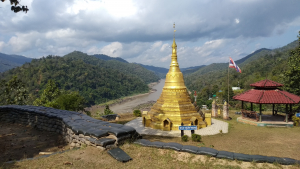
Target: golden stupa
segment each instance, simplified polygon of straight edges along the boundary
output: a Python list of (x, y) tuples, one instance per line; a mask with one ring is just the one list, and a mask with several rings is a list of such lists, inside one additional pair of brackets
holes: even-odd
[[(186, 126), (190, 126), (192, 121), (194, 126), (197, 126), (197, 129), (202, 128), (207, 126), (203, 119), (197, 111), (195, 107), (192, 103), (186, 87), (184, 83), (183, 75), (179, 68), (179, 65), (177, 61), (177, 46), (175, 40), (175, 29), (174, 31), (174, 36), (173, 40), (172, 49), (171, 63), (169, 71), (166, 76), (165, 84), (163, 88), (160, 96), (149, 112), (143, 112), (143, 123), (145, 127), (150, 127), (155, 129), (168, 130), (166, 131), (174, 130), (178, 130), (182, 123)], [(175, 28), (175, 23), (173, 27)]]

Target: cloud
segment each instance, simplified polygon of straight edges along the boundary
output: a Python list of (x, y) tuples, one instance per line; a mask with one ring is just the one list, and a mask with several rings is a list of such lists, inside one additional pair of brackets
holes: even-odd
[[(168, 0), (163, 1), (157, 0), (148, 1), (130, 0), (67, 0), (63, 1), (55, 0), (50, 1), (42, 0), (22, 0), (22, 4), (26, 4), (30, 10), (27, 14), (21, 12), (16, 14), (10, 11), (10, 3), (4, 2), (0, 12), (0, 48), (1, 52), (20, 54), (30, 57), (39, 57), (50, 54), (63, 55), (75, 50), (86, 52), (90, 54), (102, 53), (114, 57), (121, 57), (130, 61), (167, 67), (171, 53), (171, 45), (173, 37), (172, 23), (176, 22), (176, 41), (178, 45), (178, 58), (183, 66), (194, 66), (201, 64), (209, 64), (213, 62), (220, 62), (229, 55), (234, 59), (255, 49), (260, 40), (274, 36), (283, 35), (292, 27), (300, 26), (300, 12), (298, 8), (300, 1), (285, 1), (277, 0), (269, 1), (247, 0), (239, 1), (235, 0), (227, 1), (199, 1), (187, 0), (184, 4), (180, 1)], [(262, 43), (260, 47), (264, 47)]]
[(0, 51), (1, 51), (5, 43), (2, 41), (0, 41)]
[(102, 54), (105, 54), (112, 57), (120, 57), (122, 55), (122, 51), (123, 47), (121, 43), (117, 42), (114, 42), (108, 45), (103, 47), (100, 51)]
[(235, 20), (236, 25), (237, 23), (238, 25), (240, 21), (237, 17)]

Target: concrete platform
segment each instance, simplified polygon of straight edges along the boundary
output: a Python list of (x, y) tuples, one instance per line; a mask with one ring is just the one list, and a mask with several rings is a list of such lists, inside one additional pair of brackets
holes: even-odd
[[(181, 131), (165, 131), (154, 129), (148, 127), (144, 127), (142, 123), (142, 117), (139, 117), (125, 124), (125, 126), (129, 126), (135, 128), (136, 130), (139, 134), (152, 135), (166, 136), (175, 137), (181, 137)], [(205, 128), (199, 129), (200, 130), (195, 130), (195, 134), (198, 134), (202, 136), (209, 135), (215, 135), (220, 133), (220, 131), (221, 129), (223, 133), (228, 133), (228, 123), (220, 120), (212, 119), (212, 125)], [(183, 133), (186, 135), (191, 136), (191, 131), (187, 130)]]
[(274, 115), (276, 116), (270, 115), (262, 115), (262, 121), (260, 122), (255, 121), (254, 119), (238, 117), (237, 120), (237, 122), (244, 123), (244, 124), (248, 124), (256, 126), (276, 127), (293, 127), (293, 122), (291, 121), (285, 122), (285, 116), (279, 115)]

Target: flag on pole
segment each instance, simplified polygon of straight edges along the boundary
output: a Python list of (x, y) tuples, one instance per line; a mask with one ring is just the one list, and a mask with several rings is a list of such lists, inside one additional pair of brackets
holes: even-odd
[(229, 65), (230, 68), (235, 68), (237, 72), (242, 73), (240, 68), (236, 65), (234, 61), (230, 58)]

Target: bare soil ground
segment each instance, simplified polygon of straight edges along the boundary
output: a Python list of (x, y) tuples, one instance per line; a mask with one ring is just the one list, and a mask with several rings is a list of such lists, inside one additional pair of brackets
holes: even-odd
[(47, 132), (39, 131), (35, 129), (28, 126), (24, 126), (17, 124), (0, 124), (0, 164), (7, 161), (20, 160), (20, 159), (38, 157), (40, 152), (55, 152), (70, 148), (68, 146), (63, 144), (62, 140), (58, 134), (56, 133)]
[(285, 166), (277, 164), (247, 162), (218, 159), (212, 157), (187, 153), (183, 152), (179, 152), (172, 150), (144, 147), (134, 144), (123, 144), (120, 148), (124, 150), (133, 160), (126, 163), (118, 162), (106, 152), (93, 147), (88, 147), (70, 151), (62, 154), (58, 154), (45, 158), (34, 160), (18, 162), (16, 163), (3, 165), (2, 168), (30, 168), (34, 169), (49, 168), (75, 168), (82, 169), (80, 168), (89, 169), (97, 168), (110, 169), (154, 169), (158, 168), (171, 169), (191, 169), (195, 168), (199, 169), (206, 168), (204, 169), (217, 168), (221, 169), (228, 168), (236, 169), (241, 168), (255, 168), (272, 169), (296, 169), (300, 167), (295, 165)]
[[(118, 162), (105, 152), (93, 147), (88, 147), (70, 151), (62, 154), (58, 154), (45, 158), (8, 164), (0, 164), (0, 168), (110, 168), (125, 168), (166, 168), (182, 169), (189, 168), (264, 168), (290, 168), (295, 169), (300, 167), (299, 165), (284, 166), (277, 164), (247, 162), (218, 159), (213, 157), (191, 154), (183, 152), (177, 152), (172, 150), (144, 147), (134, 144), (125, 144), (119, 147), (134, 159), (126, 163)], [(245, 124), (238, 123), (235, 119), (241, 115), (235, 115), (234, 111), (230, 111), (230, 116), (233, 120), (225, 121), (229, 123), (229, 133), (210, 136), (202, 136), (202, 142), (193, 142), (190, 140), (187, 142), (183, 142), (178, 138), (155, 136), (143, 136), (143, 138), (153, 141), (174, 142), (187, 145), (204, 146), (208, 147), (212, 145), (214, 149), (249, 154), (254, 154), (270, 156), (287, 157), (300, 160), (299, 151), (300, 153), (300, 127), (286, 128), (273, 128), (252, 126)], [(7, 129), (5, 133), (2, 126), (1, 131), (1, 135), (15, 133), (24, 133), (24, 127), (17, 130), (13, 127), (13, 132)], [(119, 121), (113, 121), (124, 123), (134, 117), (131, 113), (122, 115)], [(35, 152), (35, 156), (40, 151), (55, 151), (50, 148), (57, 148), (57, 145), (51, 146), (46, 144), (45, 147)], [(22, 155), (24, 148), (20, 148), (13, 151)], [(8, 143), (7, 141), (3, 141), (4, 137), (0, 137), (0, 145)], [(32, 150), (38, 143), (29, 145), (30, 141), (28, 144)], [(5, 136), (7, 140), (15, 140), (10, 136)], [(5, 152), (10, 152), (11, 147), (6, 146), (7, 150)], [(23, 138), (26, 138), (31, 133), (25, 133)], [(43, 135), (43, 133), (35, 133), (34, 136), (39, 135)], [(0, 154), (0, 160), (4, 157)]]

